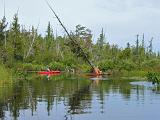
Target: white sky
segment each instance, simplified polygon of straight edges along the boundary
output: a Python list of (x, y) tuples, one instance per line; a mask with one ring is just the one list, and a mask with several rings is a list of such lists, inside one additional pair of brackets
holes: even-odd
[[(69, 31), (74, 29), (77, 24), (80, 24), (87, 27), (91, 29), (94, 35), (95, 40), (103, 27), (106, 35), (107, 41), (113, 44), (117, 44), (124, 47), (128, 41), (134, 45), (136, 38), (136, 34), (141, 34), (139, 35), (145, 34), (146, 45), (148, 45), (148, 41), (154, 36), (153, 45), (154, 43), (154, 50), (160, 51), (160, 46), (159, 48), (160, 42), (160, 1), (156, 0), (47, 0), (52, 6), (59, 16)], [(44, 0), (5, 0), (6, 12), (6, 17), (9, 24), (12, 20), (14, 15), (19, 8), (19, 17), (20, 23), (24, 25), (28, 28), (33, 25), (36, 27), (40, 22), (39, 31), (40, 33), (44, 34), (46, 30), (46, 26), (50, 20), (55, 33), (56, 29), (63, 34), (64, 32), (62, 28), (58, 24), (57, 20), (54, 18), (52, 13), (46, 4)], [(4, 0), (0, 0), (0, 18), (4, 17), (3, 16)]]

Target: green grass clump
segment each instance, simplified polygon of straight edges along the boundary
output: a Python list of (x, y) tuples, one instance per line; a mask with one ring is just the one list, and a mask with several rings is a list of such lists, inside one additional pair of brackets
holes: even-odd
[(157, 73), (148, 72), (147, 77), (148, 81), (152, 82), (154, 84), (160, 84), (160, 75)]

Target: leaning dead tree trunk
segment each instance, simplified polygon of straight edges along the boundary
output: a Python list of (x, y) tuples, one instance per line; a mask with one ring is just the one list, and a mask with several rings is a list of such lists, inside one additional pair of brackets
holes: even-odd
[(52, 8), (50, 4), (46, 1), (47, 4), (50, 9), (53, 13), (54, 15), (57, 19), (60, 24), (67, 34), (69, 38), (72, 42), (77, 48), (77, 52), (78, 50), (80, 54), (81, 53), (83, 55), (83, 59), (85, 59), (94, 70), (94, 68), (95, 66), (91, 63), (86, 54), (77, 41), (71, 37), (71, 36), (64, 25), (63, 24), (58, 16)]

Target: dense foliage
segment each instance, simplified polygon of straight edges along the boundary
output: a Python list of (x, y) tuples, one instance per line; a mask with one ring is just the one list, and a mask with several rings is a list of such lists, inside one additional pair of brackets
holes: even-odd
[[(50, 22), (46, 28), (46, 32), (45, 36), (40, 35), (42, 34), (37, 33), (37, 29), (33, 27), (29, 30), (26, 30), (25, 27), (19, 24), (17, 13), (13, 19), (12, 24), (8, 25), (5, 16), (0, 22), (0, 64), (2, 64), (9, 68), (13, 68), (17, 70), (37, 70), (44, 69), (49, 66), (53, 69), (68, 70), (84, 70), (86, 71), (90, 69), (90, 67), (86, 61), (84, 61), (82, 52), (66, 35), (62, 36), (56, 36), (53, 34), (54, 32)], [(71, 35), (74, 40), (76, 40), (76, 43), (80, 45), (85, 52), (89, 60), (96, 65), (97, 65), (104, 71), (119, 71), (126, 70), (124, 71), (140, 70), (151, 71), (149, 70), (160, 71), (160, 55), (153, 52), (153, 48), (152, 43), (153, 37), (150, 42), (148, 47), (144, 45), (144, 37), (140, 41), (138, 35), (135, 45), (130, 46), (130, 43), (126, 43), (126, 48), (120, 48), (116, 45), (111, 45), (106, 41), (106, 37), (102, 28), (102, 30), (96, 43), (93, 45), (92, 36), (92, 31), (84, 26), (76, 25), (75, 31), (71, 32)]]

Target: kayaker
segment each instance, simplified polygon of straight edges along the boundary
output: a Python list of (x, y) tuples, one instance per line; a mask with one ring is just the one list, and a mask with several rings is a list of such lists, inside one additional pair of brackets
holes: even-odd
[(101, 72), (98, 67), (99, 66), (95, 67), (94, 66), (93, 73), (97, 75), (101, 75), (102, 74), (102, 70)]
[(47, 71), (50, 72), (51, 71), (49, 67), (47, 67)]

